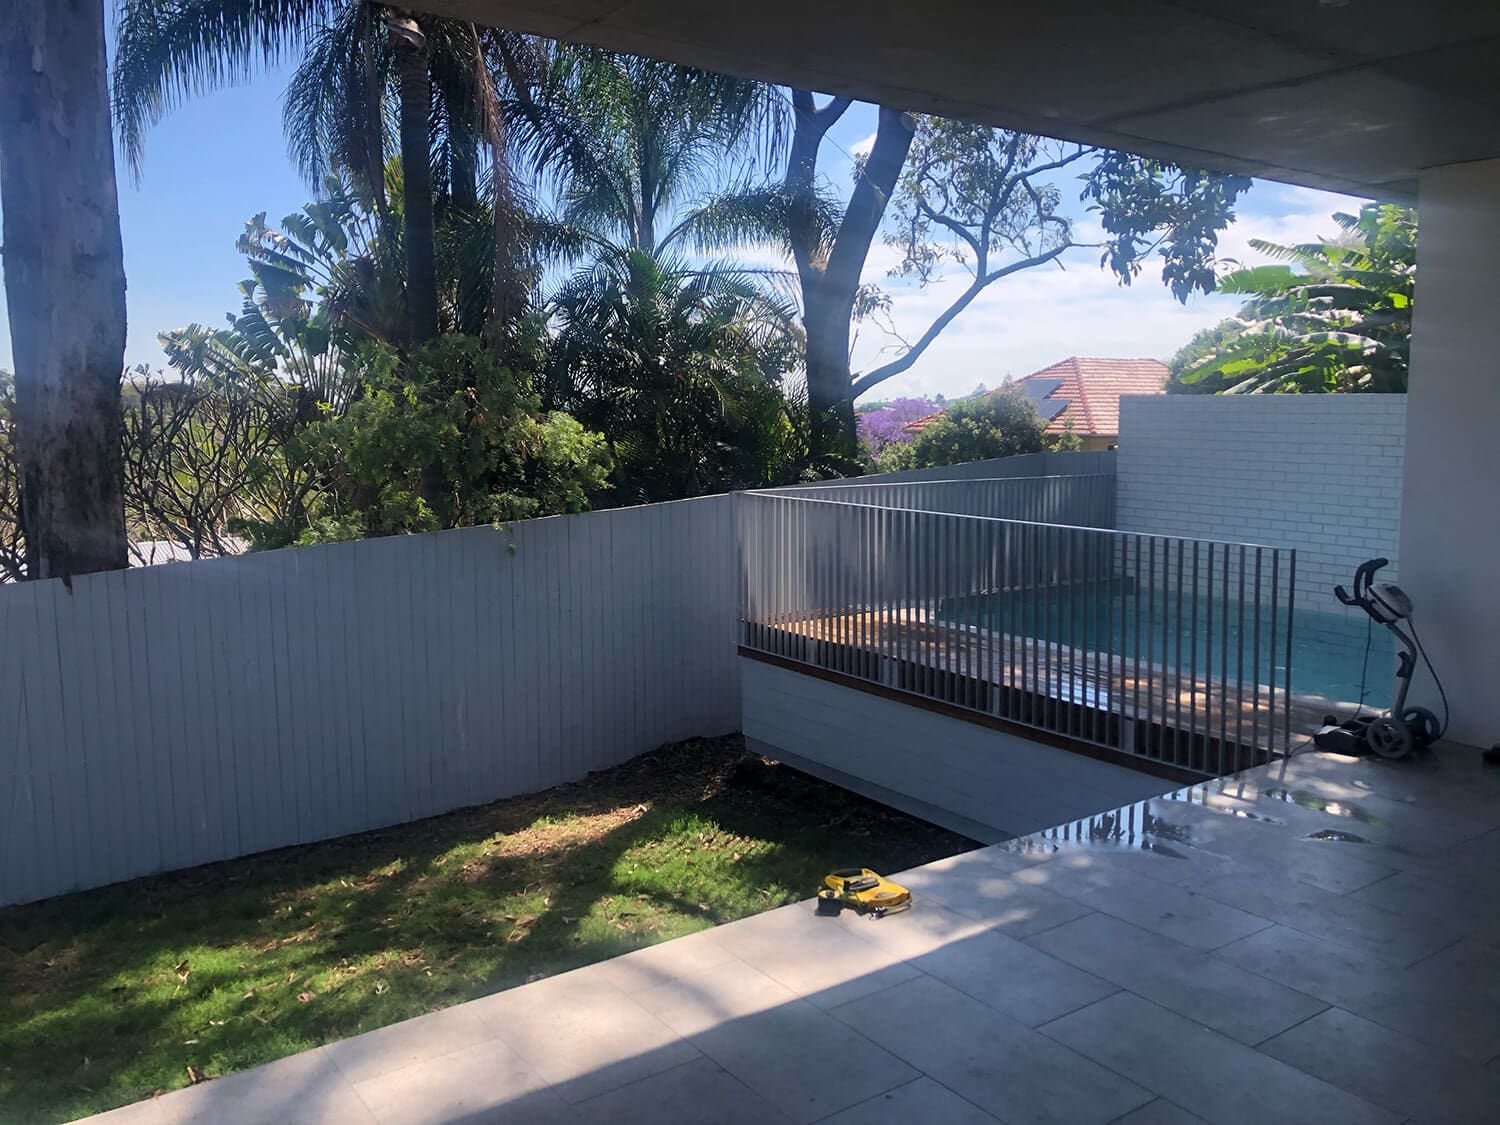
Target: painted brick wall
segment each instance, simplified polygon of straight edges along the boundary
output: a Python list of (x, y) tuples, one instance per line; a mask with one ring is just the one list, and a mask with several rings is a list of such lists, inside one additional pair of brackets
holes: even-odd
[(1117, 466), (1117, 520), (1122, 530), (1261, 543), (1298, 548), (1298, 606), (1332, 612), (1338, 608), (1328, 591), (1337, 582), (1348, 583), (1357, 562), (1382, 554), (1393, 563), (1382, 579), (1397, 573), (1406, 405), (1405, 395), (1130, 396), (1121, 400), (1121, 430)]

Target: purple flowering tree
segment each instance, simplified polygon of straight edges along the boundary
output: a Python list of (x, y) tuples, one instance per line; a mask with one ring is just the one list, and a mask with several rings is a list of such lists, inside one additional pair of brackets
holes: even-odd
[(927, 399), (917, 398), (900, 398), (887, 403), (879, 409), (857, 414), (858, 433), (861, 443), (872, 457), (878, 455), (884, 447), (890, 444), (903, 444), (911, 440), (914, 435), (903, 431), (903, 427), (915, 420), (928, 415), (938, 409), (937, 405)]

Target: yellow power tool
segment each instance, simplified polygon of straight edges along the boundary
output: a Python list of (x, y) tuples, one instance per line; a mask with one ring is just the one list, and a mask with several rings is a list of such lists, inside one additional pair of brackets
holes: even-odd
[(907, 889), (866, 868), (836, 870), (825, 877), (824, 886), (818, 893), (818, 914), (836, 915), (845, 907), (853, 908), (860, 913), (879, 917), (908, 910), (911, 905), (911, 894)]

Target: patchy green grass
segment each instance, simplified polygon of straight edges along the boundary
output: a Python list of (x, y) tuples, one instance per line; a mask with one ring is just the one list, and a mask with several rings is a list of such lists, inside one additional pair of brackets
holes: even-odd
[(675, 744), (575, 784), (391, 829), (251, 857), (0, 911), (0, 1121), (58, 1121), (113, 1107), (809, 896), (829, 869), (859, 864), (890, 872), (974, 847), (972, 842), (744, 752), (736, 739)]

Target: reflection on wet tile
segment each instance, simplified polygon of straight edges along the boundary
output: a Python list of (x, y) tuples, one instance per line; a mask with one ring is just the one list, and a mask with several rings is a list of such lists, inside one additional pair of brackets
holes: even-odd
[(1270, 787), (1262, 791), (1264, 797), (1292, 804), (1326, 814), (1344, 817), (1366, 824), (1380, 824), (1380, 819), (1355, 804), (1329, 799), (1307, 790), (1299, 789), (1291, 790), (1278, 787)]

